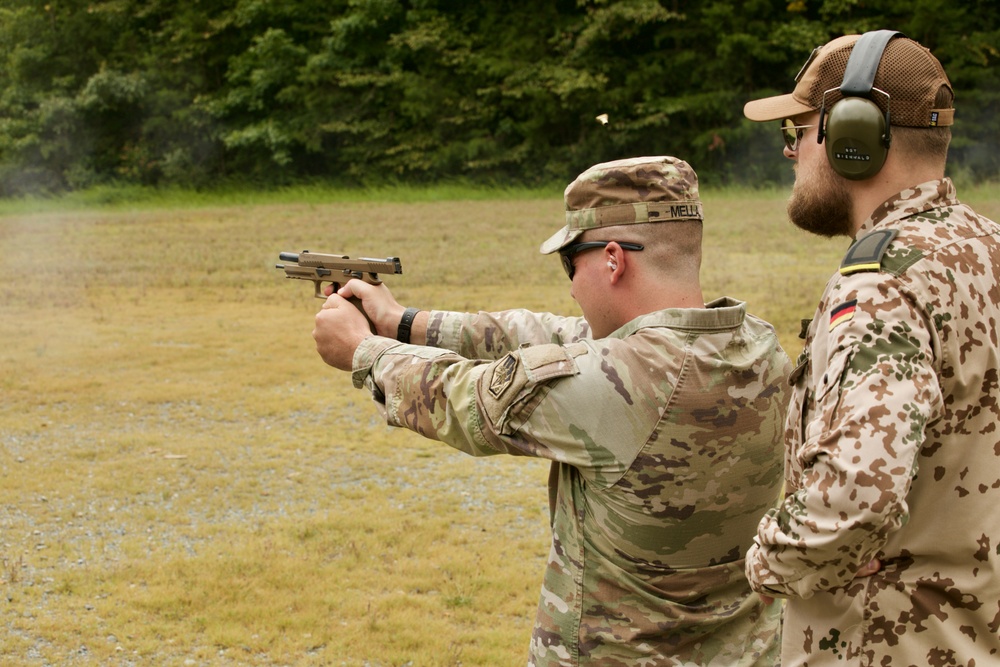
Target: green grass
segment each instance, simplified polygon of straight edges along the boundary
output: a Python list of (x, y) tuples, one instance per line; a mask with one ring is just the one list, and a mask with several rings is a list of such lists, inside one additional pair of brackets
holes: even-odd
[(161, 188), (138, 186), (99, 186), (54, 197), (34, 196), (0, 199), (0, 215), (90, 210), (188, 209), (206, 207), (281, 204), (318, 204), (371, 202), (433, 202), (463, 200), (526, 199), (548, 198), (561, 195), (562, 187), (491, 187), (455, 182), (424, 187), (389, 183), (375, 187), (340, 188), (324, 184), (302, 185), (256, 189), (245, 187), (221, 187), (213, 190), (195, 191), (179, 188)]
[[(562, 204), (558, 191), (548, 196), (338, 198), (313, 196), (275, 201), (259, 195), (215, 201), (177, 198), (166, 204), (81, 205), (63, 202), (0, 216), (0, 483), (5, 492), (0, 507), (0, 661), (20, 664), (305, 665), (523, 665), (548, 545), (545, 462), (507, 458), (475, 460), (405, 431), (387, 429), (366, 395), (318, 359), (310, 334), (318, 304), (308, 283), (284, 280), (274, 266), (279, 251), (311, 250), (402, 258), (404, 274), (385, 279), (402, 303), (463, 310), (518, 307), (579, 313), (557, 259), (537, 254), (537, 247), (560, 223)], [(816, 240), (785, 223), (783, 192), (703, 192), (707, 217), (704, 281), (707, 299), (726, 294), (747, 300), (751, 311), (774, 323), (789, 354), (797, 354), (799, 318), (809, 317), (823, 285), (840, 260), (845, 242)], [(962, 193), (985, 214), (1000, 218), (1000, 187)]]

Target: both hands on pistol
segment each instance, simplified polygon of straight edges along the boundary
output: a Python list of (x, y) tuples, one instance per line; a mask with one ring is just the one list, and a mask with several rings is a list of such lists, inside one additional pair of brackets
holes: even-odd
[(363, 340), (373, 334), (394, 338), (398, 333), (398, 327), (405, 309), (398, 303), (378, 276), (379, 272), (402, 273), (399, 258), (373, 259), (365, 258), (351, 259), (346, 256), (304, 252), (298, 254), (282, 253), (278, 256), (284, 263), (276, 266), (285, 271), (286, 277), (313, 281), (315, 296), (326, 300), (317, 315), (313, 335), (317, 351), (325, 363), (340, 370), (351, 371), (354, 354)]
[[(323, 299), (328, 298), (323, 289), (324, 283), (332, 285), (332, 292), (336, 292), (351, 279), (358, 279), (372, 285), (381, 285), (382, 281), (379, 277), (379, 273), (402, 274), (401, 260), (397, 257), (389, 257), (380, 259), (366, 258), (351, 259), (346, 255), (315, 253), (307, 250), (300, 253), (280, 252), (279, 259), (285, 263), (276, 265), (276, 269), (284, 269), (287, 278), (306, 280), (314, 282), (314, 296)], [(371, 333), (377, 333), (375, 324), (361, 305), (361, 300), (354, 295), (347, 299), (364, 314), (368, 322)]]

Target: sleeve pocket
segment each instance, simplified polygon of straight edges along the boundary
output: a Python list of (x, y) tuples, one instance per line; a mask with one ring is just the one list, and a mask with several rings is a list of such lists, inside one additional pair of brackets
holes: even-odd
[(818, 404), (824, 403), (828, 395), (835, 389), (839, 389), (843, 379), (844, 373), (848, 366), (853, 355), (853, 349), (845, 349), (839, 351), (831, 358), (822, 376), (816, 378), (816, 399)]
[(556, 379), (576, 375), (579, 371), (574, 358), (581, 353), (573, 346), (547, 345), (521, 348), (492, 363), (480, 380), (478, 392), (483, 410), (495, 431), (501, 433), (509, 433), (512, 429), (511, 424), (522, 424), (541, 398), (540, 390)]
[(799, 453), (799, 461), (803, 468), (808, 468), (811, 460), (820, 454), (837, 410), (841, 401), (840, 393), (845, 373), (853, 356), (852, 349), (845, 349), (837, 352), (830, 360), (822, 374), (815, 377), (815, 395), (809, 411), (809, 417), (803, 426), (803, 446)]

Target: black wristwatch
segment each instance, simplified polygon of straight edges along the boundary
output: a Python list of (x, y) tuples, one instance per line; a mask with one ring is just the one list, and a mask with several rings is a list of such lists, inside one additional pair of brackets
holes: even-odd
[(397, 341), (404, 343), (410, 343), (411, 328), (416, 314), (421, 311), (419, 309), (410, 307), (405, 309), (400, 322), (397, 333)]

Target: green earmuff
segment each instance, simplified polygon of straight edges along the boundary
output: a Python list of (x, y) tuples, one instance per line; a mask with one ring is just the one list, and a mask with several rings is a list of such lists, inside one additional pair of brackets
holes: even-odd
[(889, 121), (873, 101), (859, 97), (844, 98), (833, 106), (826, 118), (825, 137), (827, 157), (834, 170), (843, 177), (853, 180), (867, 179), (877, 174), (885, 162), (891, 141), (889, 133)]
[[(828, 160), (835, 172), (849, 180), (862, 180), (873, 177), (880, 171), (886, 159), (891, 142), (889, 103), (889, 94), (873, 87), (875, 76), (885, 48), (891, 39), (902, 34), (896, 31), (880, 30), (863, 34), (855, 44), (845, 69), (845, 73), (839, 90), (844, 97), (827, 110), (824, 98), (819, 121), (819, 141), (825, 141)], [(871, 98), (874, 92), (886, 97), (886, 110), (884, 114)]]

